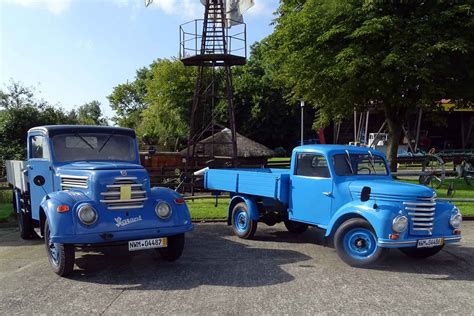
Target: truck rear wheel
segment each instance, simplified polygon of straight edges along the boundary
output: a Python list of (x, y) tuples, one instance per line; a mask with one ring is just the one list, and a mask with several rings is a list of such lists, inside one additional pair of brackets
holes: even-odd
[(231, 222), (234, 233), (239, 237), (245, 239), (250, 239), (254, 236), (257, 226), (257, 221), (252, 220), (248, 211), (248, 205), (244, 202), (240, 202), (235, 205), (232, 211), (232, 215)]
[(377, 237), (372, 227), (366, 220), (359, 218), (354, 218), (348, 220), (340, 225), (335, 234), (334, 242), (336, 250), (340, 258), (349, 265), (356, 267), (368, 266), (376, 263), (382, 260), (388, 252), (388, 249), (379, 247), (377, 244)]
[(306, 224), (301, 223), (289, 220), (285, 220), (287, 221), (284, 221), (285, 226), (290, 233), (299, 234), (300, 234), (304, 232), (308, 229), (308, 225)]
[(400, 251), (409, 257), (418, 259), (422, 259), (427, 258), (436, 254), (442, 250), (444, 246), (435, 246), (437, 247), (427, 248), (418, 248), (414, 247), (404, 248), (399, 248)]
[(44, 230), (45, 246), (47, 253), (49, 261), (55, 273), (61, 276), (65, 276), (71, 273), (73, 270), (75, 258), (75, 250), (73, 245), (67, 244), (56, 243), (52, 243), (50, 239), (50, 232), (49, 228), (48, 221), (46, 221)]
[(18, 226), (19, 228), (21, 238), (25, 240), (29, 240), (34, 238), (35, 237), (35, 233), (34, 233), (32, 220), (29, 214), (26, 213), (22, 211), (21, 205), (17, 205), (16, 200), (17, 202), (16, 195), (18, 194), (22, 195), (19, 191), (15, 190), (13, 190), (13, 195), (12, 199), (13, 209), (16, 214)]

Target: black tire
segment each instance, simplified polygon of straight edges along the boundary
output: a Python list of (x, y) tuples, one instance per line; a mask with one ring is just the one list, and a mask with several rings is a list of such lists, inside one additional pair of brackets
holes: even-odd
[(301, 223), (289, 220), (285, 220), (287, 221), (284, 221), (285, 226), (290, 233), (299, 234), (303, 233), (308, 229), (308, 225), (306, 224)]
[(389, 251), (389, 249), (377, 246), (377, 237), (371, 225), (366, 220), (359, 218), (354, 218), (346, 221), (339, 226), (334, 236), (334, 242), (337, 253), (342, 260), (351, 266), (358, 267), (369, 266), (380, 262), (385, 258)]
[(17, 221), (20, 233), (21, 238), (25, 240), (30, 240), (34, 238), (35, 237), (35, 233), (34, 233), (32, 220), (30, 214), (26, 213), (22, 210), (21, 205), (17, 205), (16, 202), (15, 190), (13, 190), (12, 202), (14, 211), (16, 213)]
[[(45, 246), (49, 261), (54, 272), (61, 276), (65, 276), (71, 273), (73, 270), (75, 258), (75, 250), (73, 245), (67, 244), (60, 244), (58, 243), (54, 244), (50, 244), (49, 240), (50, 232), (48, 223), (46, 220), (44, 231)], [(56, 253), (57, 257), (55, 260), (53, 257), (51, 247), (57, 247), (57, 251)]]
[(414, 247), (404, 248), (399, 248), (400, 251), (409, 257), (417, 259), (424, 259), (432, 256), (436, 254), (442, 250), (444, 246), (445, 245), (441, 246), (438, 246), (430, 248), (418, 248)]
[(243, 239), (251, 239), (254, 235), (256, 231), (258, 222), (251, 219), (246, 202), (240, 202), (235, 205), (232, 211), (231, 220), (232, 228), (235, 234), (239, 237)]
[(168, 238), (168, 244), (166, 248), (158, 248), (157, 250), (161, 257), (165, 260), (170, 262), (175, 261), (181, 257), (184, 248), (185, 242), (185, 238), (184, 233), (181, 234), (169, 237)]

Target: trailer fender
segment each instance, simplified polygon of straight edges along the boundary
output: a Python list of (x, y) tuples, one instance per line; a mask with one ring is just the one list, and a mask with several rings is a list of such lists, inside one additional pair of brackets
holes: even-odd
[(235, 205), (241, 202), (243, 202), (247, 205), (249, 213), (251, 219), (255, 221), (258, 221), (260, 216), (256, 202), (252, 198), (238, 195), (239, 196), (234, 196), (231, 200), (229, 204), (227, 222), (228, 225), (231, 225), (232, 211)]

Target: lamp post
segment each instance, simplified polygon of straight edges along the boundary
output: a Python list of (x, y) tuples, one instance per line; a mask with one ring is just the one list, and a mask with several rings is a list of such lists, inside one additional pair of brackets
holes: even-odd
[(301, 138), (301, 146), (304, 145), (304, 108), (305, 104), (304, 100), (301, 100), (300, 106), (301, 106)]

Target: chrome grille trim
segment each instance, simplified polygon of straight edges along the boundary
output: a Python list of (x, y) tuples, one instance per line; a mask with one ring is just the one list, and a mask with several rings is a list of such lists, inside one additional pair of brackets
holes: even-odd
[[(106, 204), (109, 210), (119, 210), (124, 209), (143, 208), (144, 202), (148, 199), (145, 192), (143, 184), (136, 183), (137, 177), (116, 177), (113, 184), (106, 185), (107, 191), (100, 193), (101, 197), (100, 202)], [(131, 198), (126, 200), (120, 200), (120, 189), (123, 185), (127, 185), (131, 186)]]
[(432, 235), (433, 225), (436, 207), (436, 194), (431, 197), (419, 197), (414, 201), (407, 201), (403, 202), (405, 210), (409, 216), (410, 222), (410, 227), (413, 234), (418, 235)]
[(64, 190), (68, 190), (72, 188), (78, 188), (87, 189), (88, 187), (88, 176), (84, 176), (64, 175), (60, 175), (61, 181), (61, 189)]

